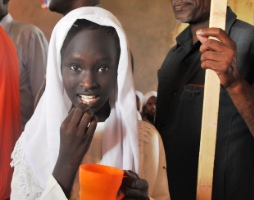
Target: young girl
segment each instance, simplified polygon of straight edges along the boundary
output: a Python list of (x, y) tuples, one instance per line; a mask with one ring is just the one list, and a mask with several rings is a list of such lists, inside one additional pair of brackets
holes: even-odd
[(87, 163), (98, 163), (117, 167), (125, 170), (125, 176), (120, 191), (124, 193), (126, 198), (142, 200), (153, 198), (158, 200), (163, 199), (169, 199), (166, 171), (164, 149), (159, 135), (155, 129), (146, 123), (137, 121), (135, 97), (128, 46), (124, 32), (118, 20), (109, 12), (101, 8), (89, 7), (84, 7), (74, 10), (60, 20), (54, 29), (50, 43), (47, 70), (47, 81), (45, 91), (32, 118), (27, 125), (14, 150), (13, 157), (14, 173), (12, 183), (12, 199), (79, 199), (78, 169), (80, 164)]

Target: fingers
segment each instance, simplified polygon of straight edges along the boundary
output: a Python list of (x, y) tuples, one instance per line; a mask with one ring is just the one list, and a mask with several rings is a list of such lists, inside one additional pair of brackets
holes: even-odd
[(202, 44), (206, 42), (208, 39), (208, 37), (207, 36), (203, 36), (203, 35), (196, 33), (198, 34), (196, 34), (198, 39)]
[(210, 69), (215, 70), (215, 71), (219, 69), (223, 70), (229, 66), (232, 61), (233, 57), (233, 52), (226, 52), (228, 53), (222, 52), (207, 51), (202, 54), (200, 59), (201, 61), (201, 67), (204, 69)]
[(91, 122), (92, 121), (94, 116), (93, 115), (92, 111), (88, 109), (89, 110), (81, 110), (79, 109), (74, 115), (70, 123), (74, 123), (72, 124), (77, 127), (79, 130), (83, 132), (84, 131), (86, 132), (90, 126)]
[(124, 178), (123, 181), (123, 183), (127, 186), (131, 188), (143, 189), (144, 186), (142, 184), (142, 180), (141, 182), (138, 180), (141, 180), (137, 174), (132, 171), (128, 170), (125, 170), (124, 172), (124, 176), (128, 177), (129, 178)]
[(125, 178), (124, 178), (122, 183), (121, 190), (125, 195), (125, 198), (123, 199), (137, 199), (144, 200), (149, 199), (148, 196), (148, 184), (146, 180), (142, 179), (140, 179), (138, 175), (135, 173), (131, 171), (125, 171), (124, 174), (127, 177)]
[(90, 122), (89, 127), (85, 127), (87, 128), (82, 130), (86, 130), (84, 131), (86, 132), (80, 133), (84, 135), (84, 137), (83, 141), (86, 141), (86, 144), (90, 144), (88, 145), (88, 149), (90, 145), (93, 138), (94, 133), (97, 125), (98, 119), (96, 116), (93, 116)]
[[(217, 51), (221, 51), (226, 48), (231, 49), (232, 49), (233, 52), (236, 48), (236, 46), (235, 44), (229, 37), (226, 32), (221, 29), (217, 28), (209, 28), (205, 29), (201, 29), (196, 32), (198, 38), (202, 44), (200, 50), (202, 53), (208, 50)], [(210, 37), (217, 38), (219, 41), (212, 39), (207, 39)]]
[[(82, 118), (83, 118), (83, 115), (87, 113), (86, 112), (89, 111), (89, 107), (87, 105), (83, 104), (79, 104), (78, 106), (72, 108), (68, 115), (63, 122), (65, 124), (70, 124), (74, 127), (78, 127)], [(86, 114), (88, 115), (87, 118), (86, 116), (83, 120), (84, 123), (84, 119), (87, 119), (92, 118), (88, 116), (92, 114), (91, 110), (90, 112)], [(89, 122), (87, 124), (91, 121), (89, 119)]]
[[(196, 32), (198, 38), (202, 44), (200, 47), (201, 57), (200, 56), (201, 64), (202, 69), (210, 69), (216, 72), (220, 80), (220, 84), (224, 87), (227, 87), (232, 84), (235, 80), (234, 75), (238, 73), (237, 69), (236, 54), (236, 45), (234, 41), (230, 39), (226, 32), (218, 28), (209, 28), (205, 29), (201, 29)], [(218, 40), (210, 39), (210, 37), (219, 39)]]
[(223, 43), (227, 43), (229, 40), (229, 38), (226, 32), (219, 28), (209, 28), (205, 29), (201, 29), (196, 32), (197, 37), (199, 38), (203, 38), (214, 37), (216, 38)]
[(81, 104), (79, 105), (78, 105), (74, 112), (74, 113), (70, 122), (71, 127), (75, 127), (77, 128), (77, 132), (76, 134), (82, 137), (86, 144), (90, 144), (92, 140), (97, 124), (98, 120), (96, 116), (94, 116), (92, 112), (87, 105)]
[[(218, 74), (220, 70), (221, 71), (226, 71), (228, 67), (229, 67), (236, 56), (236, 46), (234, 42), (229, 37), (226, 32), (221, 29), (217, 28), (209, 28), (205, 29), (201, 29), (196, 32), (197, 34), (198, 39), (200, 40), (202, 44), (200, 48), (200, 52), (202, 53), (201, 58), (201, 67), (204, 69), (211, 69), (217, 71)], [(214, 37), (218, 39), (218, 40), (211, 39), (207, 39), (210, 37)]]
[[(96, 128), (98, 120), (96, 116), (95, 115), (94, 117), (92, 112), (87, 105), (83, 104), (80, 104), (76, 107), (72, 108), (70, 112), (66, 118), (63, 122), (61, 128), (62, 132), (68, 133), (74, 136), (73, 133), (79, 137), (81, 137), (81, 141), (83, 141), (86, 139), (90, 140), (93, 136), (93, 134)], [(89, 137), (90, 139), (86, 138)]]
[(93, 114), (87, 105), (83, 104), (79, 104), (78, 106), (74, 108), (74, 113), (70, 121), (70, 124), (75, 127), (79, 127), (81, 120), (83, 124), (84, 122), (86, 126), (88, 125), (91, 119)]
[(63, 120), (62, 125), (66, 124), (70, 124), (69, 123), (71, 120), (75, 110), (75, 106), (74, 108), (72, 108), (70, 112), (68, 114), (64, 121)]
[(220, 53), (225, 53), (231, 55), (231, 56), (235, 54), (236, 54), (236, 46), (234, 42), (232, 41), (231, 41), (226, 44), (219, 41), (215, 41), (215, 40), (210, 39), (206, 41), (208, 42), (203, 43), (200, 47), (200, 52), (203, 53), (207, 52), (208, 51), (216, 52), (222, 54)]

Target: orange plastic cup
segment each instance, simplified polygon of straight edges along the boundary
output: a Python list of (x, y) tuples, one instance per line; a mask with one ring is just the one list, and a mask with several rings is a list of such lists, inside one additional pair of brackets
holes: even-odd
[(80, 200), (119, 200), (123, 198), (124, 194), (119, 195), (117, 198), (117, 194), (122, 182), (124, 171), (114, 167), (96, 164), (82, 164), (84, 165), (80, 165), (79, 173), (80, 191)]

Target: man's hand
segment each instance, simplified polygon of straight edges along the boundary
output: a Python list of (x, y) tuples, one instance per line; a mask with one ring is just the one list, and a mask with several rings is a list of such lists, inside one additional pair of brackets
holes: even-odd
[[(204, 69), (209, 69), (214, 70), (217, 74), (220, 80), (221, 85), (225, 88), (237, 109), (242, 116), (246, 123), (253, 136), (254, 136), (254, 91), (251, 85), (244, 80), (239, 74), (237, 67), (236, 56), (236, 44), (228, 36), (225, 32), (220, 29), (216, 28), (210, 28), (208, 29), (204, 29), (197, 31), (197, 36), (202, 44), (200, 50), (202, 54), (201, 59), (202, 64), (200, 65)], [(212, 40), (207, 38), (211, 36), (215, 37), (221, 41)], [(248, 67), (253, 67), (251, 66), (245, 66)]]
[[(237, 67), (236, 56), (236, 45), (234, 41), (230, 39), (228, 35), (222, 30), (218, 28), (210, 28), (206, 29), (201, 29), (196, 32), (198, 38), (202, 44), (200, 48), (200, 52), (202, 53), (201, 58), (201, 67), (204, 69), (209, 69), (214, 70), (217, 74), (220, 80), (221, 85), (225, 88), (230, 87), (234, 87), (240, 78)], [(209, 37), (213, 37), (219, 40), (209, 39)]]

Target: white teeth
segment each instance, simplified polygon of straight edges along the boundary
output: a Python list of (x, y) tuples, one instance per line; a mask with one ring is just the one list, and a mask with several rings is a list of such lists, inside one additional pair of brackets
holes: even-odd
[(80, 95), (81, 99), (83, 103), (89, 105), (90, 103), (91, 102), (95, 100), (95, 96), (94, 96)]

